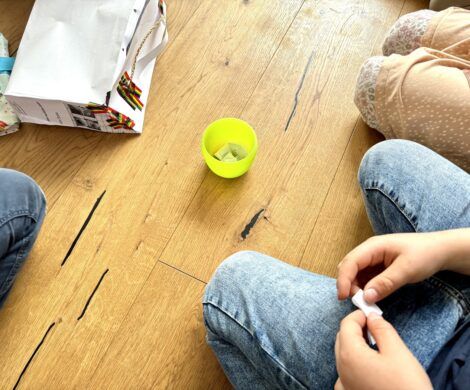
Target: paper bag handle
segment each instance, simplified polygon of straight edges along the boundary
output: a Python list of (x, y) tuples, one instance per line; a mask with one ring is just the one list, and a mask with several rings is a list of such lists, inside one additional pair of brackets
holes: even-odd
[(158, 45), (142, 58), (139, 60), (138, 58), (140, 53), (149, 37), (158, 30), (162, 23), (165, 27), (164, 38), (167, 34), (166, 27), (166, 17), (162, 14), (158, 20), (147, 33), (141, 42), (137, 50), (132, 64), (130, 76), (131, 80), (132, 80), (134, 76), (137, 63), (143, 63), (143, 68), (154, 59), (158, 56), (159, 52), (161, 51), (162, 45)]

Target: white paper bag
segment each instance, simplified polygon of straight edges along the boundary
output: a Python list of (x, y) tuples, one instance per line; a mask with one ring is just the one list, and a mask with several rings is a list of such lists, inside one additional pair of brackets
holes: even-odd
[(36, 0), (19, 49), (16, 61), (5, 96), (22, 121), (42, 124), (81, 127), (98, 131), (118, 133), (142, 133), (144, 115), (156, 58), (168, 41), (166, 22), (166, 8), (164, 0)]

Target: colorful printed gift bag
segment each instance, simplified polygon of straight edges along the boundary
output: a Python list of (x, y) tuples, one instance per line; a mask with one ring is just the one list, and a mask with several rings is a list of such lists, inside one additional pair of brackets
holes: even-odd
[(4, 93), (8, 84), (13, 63), (13, 59), (9, 58), (8, 42), (0, 32), (0, 136), (9, 134), (18, 130), (19, 126), (19, 121), (17, 116), (5, 98)]
[(5, 96), (22, 121), (43, 124), (81, 127), (97, 131), (119, 133), (142, 133), (152, 75), (157, 56), (161, 53), (168, 40), (166, 24), (166, 7), (163, 0), (51, 0), (36, 0), (17, 55), (16, 61)]

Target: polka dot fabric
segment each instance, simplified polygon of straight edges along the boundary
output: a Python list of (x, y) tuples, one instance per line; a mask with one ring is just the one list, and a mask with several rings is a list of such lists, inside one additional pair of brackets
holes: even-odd
[(379, 130), (379, 125), (376, 113), (375, 101), (377, 80), (382, 65), (386, 57), (376, 56), (368, 59), (362, 66), (358, 76), (354, 99), (356, 105), (360, 110), (363, 120), (371, 127)]
[(419, 48), (408, 56), (392, 55), (384, 62), (377, 80), (376, 93), (376, 110), (379, 127), (387, 138), (399, 138), (412, 140), (420, 143), (434, 150), (470, 173), (470, 86), (464, 71), (470, 71), (470, 62), (429, 48)]
[[(426, 44), (433, 47), (420, 47), (405, 55), (401, 55), (402, 51), (387, 57), (375, 57), (373, 64), (381, 63), (379, 67), (370, 65), (371, 60), (366, 61), (359, 75), (355, 101), (366, 123), (384, 134), (385, 138), (400, 138), (416, 141), (434, 150), (470, 173), (470, 11), (459, 9), (454, 7), (433, 15), (429, 20), (425, 31), (419, 30), (421, 37), (420, 45)], [(397, 48), (407, 47), (400, 44)], [(409, 36), (416, 37), (416, 33)]]
[(432, 18), (426, 31), (421, 38), (421, 46), (436, 49), (469, 61), (470, 61), (470, 10), (466, 10), (461, 8), (452, 7), (438, 13)]
[(393, 26), (384, 42), (382, 49), (384, 55), (388, 56), (392, 54), (397, 54), (406, 55), (410, 53), (421, 46), (421, 40), (423, 36), (428, 29), (429, 24), (431, 20), (437, 13), (430, 10), (421, 10), (416, 12), (405, 15), (399, 18), (397, 22)]

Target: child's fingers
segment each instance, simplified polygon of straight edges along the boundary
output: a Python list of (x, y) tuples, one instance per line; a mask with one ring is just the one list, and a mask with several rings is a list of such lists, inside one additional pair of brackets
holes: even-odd
[(365, 340), (363, 336), (363, 330), (366, 325), (367, 320), (365, 316), (361, 310), (357, 310), (350, 314), (341, 321), (340, 330), (338, 334), (340, 344), (342, 349), (358, 348), (362, 348), (367, 345)]
[(339, 377), (336, 383), (335, 382), (334, 390), (345, 390), (345, 388), (342, 383), (340, 378)]
[(345, 299), (352, 295), (353, 295), (352, 286), (357, 277), (359, 271), (368, 267), (373, 266), (383, 261), (385, 250), (385, 246), (382, 237), (375, 237), (370, 239), (369, 239), (357, 247), (346, 256), (340, 264), (339, 266), (337, 282), (338, 298), (341, 299)]
[(339, 344), (338, 353), (339, 354), (337, 358), (349, 365), (361, 359), (366, 358), (368, 354), (376, 352), (372, 349), (371, 349), (364, 337), (364, 331), (367, 322), (367, 318), (361, 310), (357, 310), (346, 317), (341, 321), (340, 330), (338, 334), (338, 340)]

